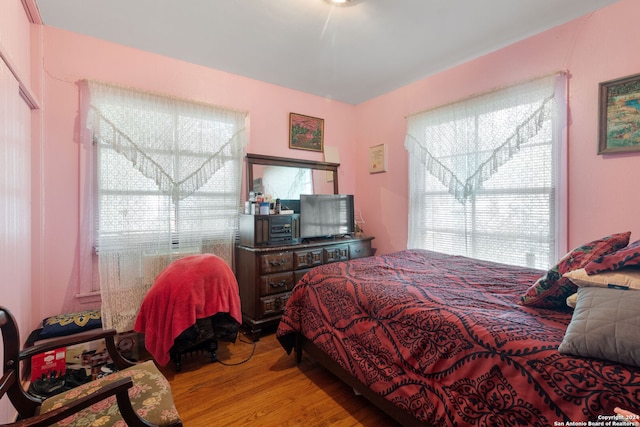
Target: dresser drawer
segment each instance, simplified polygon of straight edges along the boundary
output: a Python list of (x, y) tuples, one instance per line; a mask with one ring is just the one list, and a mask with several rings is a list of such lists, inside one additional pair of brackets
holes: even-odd
[(311, 270), (309, 267), (308, 269), (298, 270), (294, 271), (294, 285), (298, 283), (304, 276), (307, 272)]
[(282, 313), (290, 296), (291, 296), (291, 291), (283, 294), (279, 294), (272, 296), (264, 297), (260, 298), (260, 302), (259, 313), (258, 318), (261, 318)]
[(291, 271), (293, 268), (293, 254), (290, 252), (279, 252), (281, 253), (264, 254), (259, 257), (260, 269), (260, 275), (266, 274), (285, 271)]
[(297, 251), (293, 253), (294, 261), (294, 269), (296, 270), (309, 268), (321, 265), (323, 264), (323, 251), (322, 247), (317, 249), (310, 249), (302, 251)]
[(354, 259), (372, 256), (373, 252), (369, 241), (365, 242), (361, 242), (353, 243), (349, 244), (349, 255), (350, 259)]
[(324, 262), (329, 263), (341, 261), (345, 261), (349, 259), (349, 250), (348, 245), (338, 245), (329, 247), (323, 249), (324, 253)]
[(291, 290), (295, 284), (293, 272), (285, 272), (262, 276), (260, 278), (260, 295), (263, 296), (279, 293)]

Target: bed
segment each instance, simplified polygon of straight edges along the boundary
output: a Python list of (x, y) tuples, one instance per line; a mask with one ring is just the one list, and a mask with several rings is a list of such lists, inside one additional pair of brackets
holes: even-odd
[(601, 420), (617, 406), (637, 409), (640, 398), (640, 369), (634, 366), (595, 358), (559, 353), (559, 348), (571, 323), (573, 311), (565, 303), (551, 308), (523, 305), (523, 297), (546, 272), (420, 250), (406, 251), (320, 266), (307, 273), (294, 288), (276, 332), (277, 338), (288, 353), (296, 350), (298, 358), (306, 352), (404, 425), (491, 425), (550, 426)]

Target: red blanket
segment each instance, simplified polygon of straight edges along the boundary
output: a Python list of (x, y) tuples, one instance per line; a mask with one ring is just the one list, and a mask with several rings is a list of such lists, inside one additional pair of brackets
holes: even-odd
[(173, 262), (158, 276), (143, 301), (135, 323), (134, 330), (145, 334), (145, 347), (161, 366), (165, 366), (170, 360), (169, 352), (176, 338), (184, 331), (196, 323), (196, 319), (206, 318), (220, 312), (229, 313), (240, 325), (242, 321), (241, 308), (237, 281), (232, 271), (222, 259), (212, 254), (203, 254), (184, 257)]

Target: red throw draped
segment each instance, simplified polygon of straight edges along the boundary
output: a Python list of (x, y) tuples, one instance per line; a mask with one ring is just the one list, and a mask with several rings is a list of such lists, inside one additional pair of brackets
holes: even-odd
[(203, 254), (184, 257), (173, 262), (158, 276), (144, 299), (135, 323), (134, 330), (145, 334), (145, 347), (161, 366), (165, 366), (170, 360), (169, 352), (176, 338), (184, 331), (196, 323), (196, 319), (206, 318), (221, 312), (229, 313), (240, 325), (242, 321), (241, 308), (237, 281), (232, 271), (222, 259), (212, 254)]

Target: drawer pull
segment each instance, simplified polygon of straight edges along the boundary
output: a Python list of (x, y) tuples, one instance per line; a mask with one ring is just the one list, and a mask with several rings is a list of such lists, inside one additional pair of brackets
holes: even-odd
[(283, 266), (286, 262), (286, 260), (285, 259), (281, 259), (278, 261), (269, 261), (269, 264), (274, 267), (281, 266)]
[(285, 280), (283, 280), (278, 283), (270, 283), (271, 287), (274, 288), (280, 288), (286, 285), (287, 281)]

